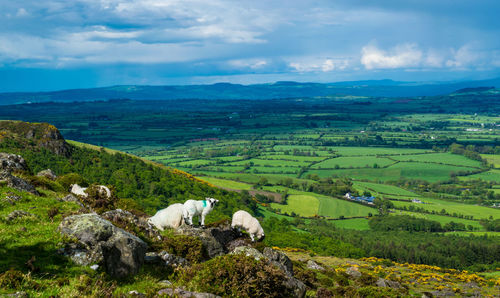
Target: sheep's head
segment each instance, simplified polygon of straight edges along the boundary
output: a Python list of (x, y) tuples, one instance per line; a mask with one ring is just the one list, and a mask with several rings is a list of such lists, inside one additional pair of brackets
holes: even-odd
[(265, 235), (266, 234), (262, 233), (257, 235), (257, 239), (260, 241), (263, 241), (265, 237)]
[(219, 202), (219, 200), (212, 198), (207, 198), (204, 200), (206, 200), (211, 208), (212, 208), (216, 205), (215, 204)]

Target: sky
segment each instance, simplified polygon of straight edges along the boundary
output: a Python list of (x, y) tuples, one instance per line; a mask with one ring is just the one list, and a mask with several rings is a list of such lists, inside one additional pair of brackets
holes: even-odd
[(390, 79), (400, 81), (439, 81), (476, 80), (500, 77), (500, 1), (496, 0), (297, 0), (254, 0), (250, 1), (226, 0), (0, 0), (0, 92), (25, 91), (41, 91), (129, 84), (146, 85), (178, 85), (226, 82), (249, 84), (289, 80), (306, 82), (329, 82), (378, 79)]

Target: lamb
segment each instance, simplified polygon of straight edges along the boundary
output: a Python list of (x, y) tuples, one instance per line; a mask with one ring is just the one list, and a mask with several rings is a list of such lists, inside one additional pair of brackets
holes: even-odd
[(157, 228), (162, 231), (166, 228), (177, 228), (181, 226), (183, 222), (183, 207), (184, 205), (180, 203), (176, 203), (171, 205), (164, 209), (160, 210), (152, 217), (148, 219), (148, 222)]
[(258, 240), (262, 240), (265, 236), (264, 231), (257, 219), (247, 212), (243, 210), (239, 210), (233, 214), (231, 227), (240, 230), (240, 228), (246, 229), (244, 230), (249, 233), (253, 243), (256, 236)]
[(204, 226), (205, 217), (212, 211), (216, 203), (220, 202), (213, 198), (207, 198), (204, 200), (188, 200), (184, 203), (183, 216), (187, 224), (193, 225), (193, 216), (200, 216), (201, 220), (200, 219), (201, 226)]

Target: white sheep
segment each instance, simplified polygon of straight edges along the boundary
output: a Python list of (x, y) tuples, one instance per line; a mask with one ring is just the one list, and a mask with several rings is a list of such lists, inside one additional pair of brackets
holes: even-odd
[(87, 188), (80, 187), (78, 184), (73, 184), (69, 187), (71, 187), (70, 192), (73, 194), (81, 196), (86, 198), (88, 195), (85, 191)]
[(248, 232), (253, 243), (255, 239), (256, 236), (258, 240), (262, 240), (265, 236), (264, 231), (257, 219), (247, 212), (243, 210), (239, 210), (233, 214), (232, 221), (232, 225), (231, 223), (232, 228), (237, 228), (239, 231), (241, 227), (247, 232)]
[(154, 216), (148, 219), (148, 222), (157, 228), (162, 231), (166, 228), (177, 228), (181, 226), (183, 222), (183, 207), (184, 205), (180, 203), (176, 203), (171, 205), (164, 209), (159, 210)]
[(183, 216), (187, 224), (193, 225), (193, 216), (200, 216), (201, 220), (200, 219), (201, 226), (204, 226), (204, 222), (205, 218), (213, 209), (216, 203), (220, 202), (213, 198), (207, 198), (204, 200), (188, 200), (184, 203)]
[[(87, 188), (80, 187), (78, 184), (73, 184), (72, 183), (70, 192), (76, 195), (77, 195), (81, 196), (85, 198), (89, 195), (86, 192)], [(104, 195), (108, 198), (112, 197), (111, 196), (111, 192), (109, 188), (103, 185), (98, 185), (100, 195)]]

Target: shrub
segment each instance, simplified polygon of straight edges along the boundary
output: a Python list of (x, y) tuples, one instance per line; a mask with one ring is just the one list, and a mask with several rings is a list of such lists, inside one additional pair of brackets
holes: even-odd
[(283, 282), (286, 278), (285, 274), (275, 266), (263, 260), (256, 261), (253, 257), (249, 257), (242, 255), (224, 255), (213, 259), (204, 263), (193, 266), (181, 272), (179, 282), (194, 291), (207, 292), (222, 296), (239, 297), (290, 297), (294, 295), (290, 290), (284, 286)]
[(115, 194), (114, 187), (109, 187), (111, 191), (111, 195), (109, 198), (106, 193), (102, 190), (99, 185), (93, 184), (86, 189), (87, 197), (81, 199), (84, 204), (91, 207), (93, 209), (99, 214), (107, 211), (115, 209), (115, 204), (118, 200)]
[(171, 254), (185, 258), (192, 263), (198, 263), (205, 259), (206, 259), (205, 251), (203, 247), (203, 244), (199, 238), (191, 236), (185, 235), (175, 235), (173, 234), (163, 238), (161, 242), (152, 244), (154, 251), (164, 250)]
[(81, 186), (85, 186), (88, 185), (88, 184), (84, 178), (80, 175), (75, 173), (70, 173), (65, 175), (64, 175), (57, 178), (56, 182), (57, 182), (64, 187), (64, 189), (68, 190), (71, 184), (77, 184)]
[(40, 187), (49, 190), (57, 192), (62, 192), (66, 190), (60, 183), (53, 181), (46, 177), (42, 176), (27, 176), (26, 178), (30, 183), (36, 187)]

